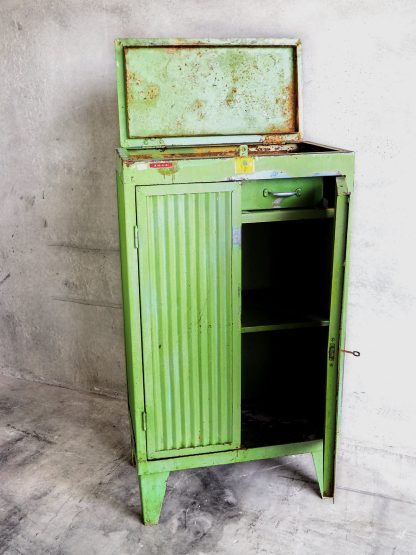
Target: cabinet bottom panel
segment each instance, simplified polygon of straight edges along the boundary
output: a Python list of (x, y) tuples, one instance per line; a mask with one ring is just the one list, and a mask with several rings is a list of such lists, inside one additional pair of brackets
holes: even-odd
[(323, 439), (308, 441), (246, 449), (242, 448), (228, 451), (189, 456), (179, 456), (174, 458), (148, 461), (139, 463), (138, 470), (139, 475), (167, 471), (174, 471), (195, 468), (201, 468), (211, 466), (266, 459), (275, 458), (284, 456), (306, 454), (322, 454), (323, 446)]

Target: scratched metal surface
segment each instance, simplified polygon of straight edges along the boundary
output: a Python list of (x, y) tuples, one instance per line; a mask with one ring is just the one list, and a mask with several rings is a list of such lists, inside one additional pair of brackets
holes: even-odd
[(296, 48), (292, 46), (259, 47), (255, 46), (229, 47), (224, 46), (206, 47), (169, 46), (165, 47), (131, 47), (125, 49), (125, 71), (128, 133), (131, 138), (148, 137), (289, 133), (297, 131), (296, 54)]

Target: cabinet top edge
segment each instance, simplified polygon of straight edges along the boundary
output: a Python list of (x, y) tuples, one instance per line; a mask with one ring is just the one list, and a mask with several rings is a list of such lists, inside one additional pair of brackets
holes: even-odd
[(153, 38), (119, 38), (115, 39), (114, 43), (116, 47), (132, 47), (136, 46), (140, 47), (147, 46), (234, 46), (297, 46), (301, 44), (300, 38), (257, 38), (253, 37), (249, 38), (234, 37), (226, 38), (167, 38), (155, 37)]
[[(204, 147), (148, 149), (128, 149), (121, 147), (115, 149), (118, 155), (127, 166), (137, 162), (182, 160), (184, 161), (189, 160), (228, 159), (241, 157), (240, 145), (225, 145), (219, 146), (213, 145)], [(314, 155), (344, 155), (355, 156), (354, 151), (307, 141), (295, 145), (269, 146), (249, 145), (247, 155), (254, 158), (259, 157), (272, 157), (295, 156), (300, 157)]]

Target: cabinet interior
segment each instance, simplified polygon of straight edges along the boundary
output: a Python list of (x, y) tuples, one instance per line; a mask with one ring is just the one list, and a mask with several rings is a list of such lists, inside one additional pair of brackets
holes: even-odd
[(244, 224), (242, 233), (242, 447), (256, 447), (322, 438), (324, 421), (326, 364), (330, 301), (333, 235), (334, 219), (316, 219)]

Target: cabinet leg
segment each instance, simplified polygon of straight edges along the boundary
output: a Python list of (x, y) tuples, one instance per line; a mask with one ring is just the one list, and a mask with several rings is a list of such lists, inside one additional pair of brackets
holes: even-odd
[(330, 451), (327, 455), (324, 450), (323, 463), (323, 475), (322, 496), (325, 498), (334, 499), (335, 491), (335, 474), (334, 453)]
[(158, 524), (165, 493), (167, 480), (170, 472), (161, 472), (159, 473), (145, 474), (139, 476), (140, 492), (141, 497), (142, 515), (144, 524)]
[(319, 486), (321, 497), (323, 497), (323, 452), (321, 451), (316, 451), (312, 453), (313, 463), (314, 461), (315, 470)]

